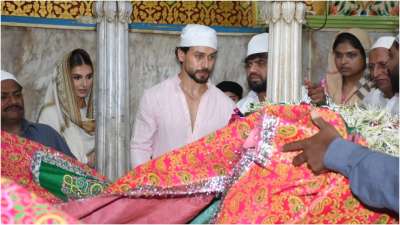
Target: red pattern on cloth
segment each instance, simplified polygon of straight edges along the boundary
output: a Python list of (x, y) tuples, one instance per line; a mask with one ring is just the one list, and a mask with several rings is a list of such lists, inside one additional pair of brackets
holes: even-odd
[[(279, 117), (280, 121), (273, 142), (275, 149), (270, 159), (270, 163), (265, 169), (255, 164), (231, 187), (223, 202), (220, 214), (216, 221), (218, 223), (306, 223), (396, 223), (395, 218), (391, 218), (388, 214), (378, 213), (365, 208), (351, 193), (348, 179), (337, 173), (331, 172), (316, 176), (304, 164), (300, 167), (294, 167), (291, 162), (297, 153), (281, 153), (282, 146), (286, 143), (306, 138), (318, 132), (318, 128), (312, 125), (309, 106), (298, 107), (278, 106), (265, 108), (265, 114), (272, 116)], [(325, 109), (317, 109), (325, 120), (336, 127), (339, 133), (346, 138), (345, 124), (339, 115)]]
[(61, 200), (35, 182), (32, 175), (31, 166), (32, 158), (35, 152), (40, 151), (55, 155), (64, 160), (80, 168), (89, 174), (103, 180), (107, 178), (99, 174), (94, 170), (82, 163), (59, 152), (41, 144), (3, 131), (1, 131), (1, 174), (11, 179), (31, 192), (51, 203), (58, 203), (62, 202)]
[(47, 201), (28, 191), (24, 188), (8, 178), (1, 177), (1, 223), (5, 224), (76, 224), (80, 222), (65, 213), (49, 205)]
[[(300, 105), (281, 105), (269, 106), (245, 118), (235, 121), (228, 126), (213, 133), (195, 142), (173, 151), (136, 168), (110, 186), (107, 192), (114, 194), (123, 194), (144, 185), (163, 188), (188, 186), (221, 175), (230, 175), (234, 165), (238, 162), (243, 151), (243, 143), (252, 129), (261, 123), (262, 116), (266, 114), (280, 118), (280, 122), (276, 130), (276, 134), (272, 142), (275, 147), (270, 163), (266, 168), (261, 167), (254, 163), (228, 191), (222, 203), (222, 207), (217, 218), (216, 223), (361, 223), (397, 223), (396, 219), (386, 214), (372, 211), (366, 208), (352, 195), (347, 179), (339, 174), (331, 172), (316, 176), (304, 165), (300, 167), (294, 167), (291, 162), (296, 153), (280, 153), (283, 144), (312, 136), (318, 132), (318, 128), (312, 123), (310, 113), (312, 106), (305, 104)], [(338, 114), (327, 109), (319, 108), (320, 115), (337, 129), (344, 138), (348, 136), (345, 124)]]

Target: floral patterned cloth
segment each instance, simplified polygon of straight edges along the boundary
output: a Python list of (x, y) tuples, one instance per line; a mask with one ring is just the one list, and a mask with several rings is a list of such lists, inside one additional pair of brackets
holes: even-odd
[[(280, 151), (284, 144), (310, 136), (318, 132), (318, 128), (311, 124), (310, 113), (310, 107), (304, 105), (299, 107), (278, 106), (274, 107), (267, 107), (264, 112), (268, 117), (279, 117), (276, 134), (272, 139), (273, 150), (270, 154), (269, 162), (266, 167), (261, 166), (254, 163), (227, 192), (217, 219), (216, 223), (322, 223), (392, 223), (397, 221), (388, 215), (374, 212), (366, 208), (352, 195), (347, 179), (340, 174), (331, 172), (316, 176), (304, 165), (300, 167), (294, 167), (291, 163), (296, 153), (284, 153)], [(319, 109), (320, 113), (325, 120), (336, 127), (339, 133), (346, 138), (347, 134), (344, 122), (338, 115), (327, 110)]]
[(80, 222), (65, 213), (50, 206), (48, 202), (22, 187), (11, 180), (3, 177), (1, 177), (1, 223), (5, 224), (76, 224)]
[[(105, 184), (106, 177), (100, 175), (94, 170), (78, 161), (39, 143), (2, 131), (1, 134), (1, 174), (11, 179), (31, 192), (51, 203), (61, 203), (61, 199), (52, 194), (58, 192), (64, 194), (63, 199), (66, 200), (70, 197), (75, 198), (80, 198), (83, 188), (76, 183), (81, 183), (79, 177), (83, 176), (91, 179), (85, 179), (85, 183), (94, 187), (90, 180), (95, 178)], [(53, 190), (56, 184), (58, 185), (58, 190)], [(62, 178), (58, 179), (53, 178), (57, 176)], [(53, 188), (52, 193), (50, 192), (51, 188)], [(96, 194), (100, 192), (97, 189)], [(99, 186), (95, 185), (96, 189)]]
[[(331, 172), (316, 176), (305, 166), (294, 167), (291, 162), (296, 153), (284, 153), (280, 151), (283, 144), (308, 137), (315, 134), (318, 130), (311, 121), (310, 111), (313, 107), (309, 105), (272, 105), (265, 108), (245, 118), (237, 120), (228, 126), (213, 133), (193, 143), (162, 156), (136, 168), (109, 187), (107, 193), (135, 196), (158, 196), (189, 195), (199, 193), (223, 193), (223, 199), (214, 221), (218, 223), (379, 223), (393, 223), (397, 220), (387, 214), (371, 211), (361, 204), (351, 193), (347, 179), (339, 174)], [(243, 148), (245, 141), (249, 134), (254, 128), (259, 130), (265, 116), (269, 118), (276, 118), (276, 122), (269, 144), (272, 150), (266, 157), (266, 164), (263, 166), (251, 157), (246, 161), (246, 152), (252, 152)], [(344, 138), (348, 136), (345, 124), (339, 115), (327, 109), (319, 108), (320, 115), (337, 129)]]

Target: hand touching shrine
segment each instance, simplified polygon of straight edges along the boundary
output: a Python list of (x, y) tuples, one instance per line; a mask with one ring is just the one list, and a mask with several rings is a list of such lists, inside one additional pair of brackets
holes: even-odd
[(339, 137), (339, 134), (333, 126), (324, 121), (315, 111), (311, 112), (311, 116), (315, 125), (319, 127), (320, 131), (312, 137), (302, 140), (286, 144), (283, 147), (283, 152), (302, 151), (293, 160), (293, 165), (298, 166), (302, 165), (303, 163), (307, 163), (308, 167), (316, 174), (324, 173), (327, 170), (324, 164), (324, 157), (330, 143), (337, 137)]

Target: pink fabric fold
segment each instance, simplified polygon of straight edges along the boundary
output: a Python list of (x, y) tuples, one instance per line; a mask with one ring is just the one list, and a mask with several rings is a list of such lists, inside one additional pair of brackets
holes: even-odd
[(98, 224), (106, 224), (110, 223), (114, 224), (135, 223), (147, 224), (145, 223), (180, 224), (187, 223), (197, 215), (211, 202), (214, 196), (206, 195), (200, 196), (181, 197), (171, 198), (133, 198), (122, 196), (100, 196), (81, 200), (71, 201), (67, 203), (60, 204), (59, 208), (75, 218), (78, 218), (85, 223)]

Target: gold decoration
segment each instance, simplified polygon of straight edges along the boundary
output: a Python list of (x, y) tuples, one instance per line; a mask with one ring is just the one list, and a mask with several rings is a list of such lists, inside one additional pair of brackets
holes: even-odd
[[(256, 25), (256, 2), (250, 1), (131, 1), (133, 9), (131, 19), (133, 23), (168, 24), (186, 24), (191, 23), (202, 24), (212, 26), (226, 26), (249, 27)], [(77, 19), (80, 17), (93, 17), (92, 9), (93, 1), (5, 1), (1, 3), (2, 7), (1, 15), (10, 16), (21, 16), (47, 18), (70, 19)]]
[(33, 17), (50, 18), (71, 19), (75, 19), (81, 16), (93, 16), (92, 7), (93, 1), (3, 1), (2, 4), (2, 10), (1, 15), (18, 16), (26, 16)]

